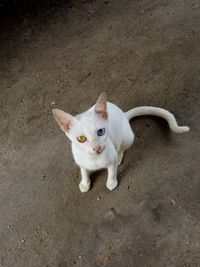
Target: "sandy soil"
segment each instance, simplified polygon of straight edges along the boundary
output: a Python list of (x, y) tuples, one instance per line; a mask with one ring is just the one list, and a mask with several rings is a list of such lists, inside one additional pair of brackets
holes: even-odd
[[(93, 267), (97, 266), (128, 267), (200, 267), (200, 133), (200, 109), (200, 4), (198, 0), (144, 0), (102, 1), (52, 1), (41, 6), (10, 9), (6, 7), (2, 7), (0, 42), (0, 222), (0, 267)], [(118, 173), (120, 184), (116, 191), (110, 192), (105, 188), (106, 172), (102, 171), (93, 176), (93, 185), (91, 191), (82, 195), (78, 189), (79, 179), (79, 171), (73, 160), (70, 149), (70, 144), (58, 127), (51, 114), (51, 109), (56, 106), (72, 114), (80, 113), (93, 105), (101, 91), (106, 91), (110, 101), (115, 103), (125, 110), (141, 105), (153, 105), (166, 108), (175, 114), (180, 124), (191, 126), (191, 132), (180, 135), (171, 133), (165, 121), (155, 118), (138, 118), (131, 123), (136, 135), (135, 143), (127, 153)]]

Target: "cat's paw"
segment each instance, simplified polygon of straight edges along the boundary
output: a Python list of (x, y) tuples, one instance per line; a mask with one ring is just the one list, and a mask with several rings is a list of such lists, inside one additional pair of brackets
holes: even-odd
[(81, 182), (79, 184), (79, 188), (82, 193), (83, 193), (87, 192), (90, 188), (90, 183), (84, 184)]
[(108, 189), (112, 191), (113, 190), (118, 186), (118, 182), (116, 178), (115, 180), (114, 180), (111, 182), (107, 182), (106, 185)]

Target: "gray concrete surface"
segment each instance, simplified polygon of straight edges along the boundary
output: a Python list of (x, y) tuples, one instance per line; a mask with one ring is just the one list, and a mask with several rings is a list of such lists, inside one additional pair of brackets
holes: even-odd
[[(198, 0), (144, 0), (98, 1), (75, 1), (68, 3), (63, 2), (55, 6), (44, 9), (33, 15), (28, 13), (17, 19), (5, 16), (1, 33), (0, 56), (0, 145), (0, 267), (93, 267), (97, 266), (128, 267), (200, 267), (200, 179), (199, 175), (200, 129), (199, 93), (200, 87), (200, 4)], [(125, 110), (141, 105), (153, 105), (167, 108), (175, 114), (180, 124), (191, 126), (191, 132), (180, 135), (171, 133), (163, 120), (155, 118), (137, 118), (131, 124), (137, 136), (134, 145), (127, 153), (118, 174), (120, 184), (116, 191), (110, 192), (105, 187), (106, 172), (102, 171), (93, 176), (93, 187), (89, 193), (81, 194), (78, 189), (79, 171), (73, 161), (68, 141), (58, 127), (51, 114), (52, 107), (57, 107), (73, 114), (79, 113), (92, 105), (101, 91), (106, 91), (110, 101), (115, 103)]]

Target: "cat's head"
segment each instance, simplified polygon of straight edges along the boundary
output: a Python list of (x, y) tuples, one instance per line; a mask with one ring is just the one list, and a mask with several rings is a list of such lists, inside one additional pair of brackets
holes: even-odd
[(77, 146), (82, 150), (88, 153), (95, 154), (100, 154), (104, 150), (106, 146), (106, 142), (108, 135), (108, 121), (107, 100), (106, 93), (102, 93), (99, 97), (95, 105), (88, 111), (74, 117), (71, 115), (61, 110), (57, 109), (52, 110), (54, 117), (67, 137)]

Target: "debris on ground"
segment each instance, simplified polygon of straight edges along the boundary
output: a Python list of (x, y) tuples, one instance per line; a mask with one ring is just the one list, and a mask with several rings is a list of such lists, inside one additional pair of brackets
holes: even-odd
[(174, 205), (176, 204), (176, 201), (174, 199), (170, 199), (171, 204)]
[(113, 255), (114, 255), (111, 251), (106, 254), (100, 256), (100, 261), (102, 264), (106, 264), (110, 262)]

